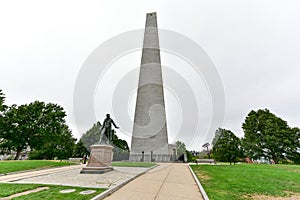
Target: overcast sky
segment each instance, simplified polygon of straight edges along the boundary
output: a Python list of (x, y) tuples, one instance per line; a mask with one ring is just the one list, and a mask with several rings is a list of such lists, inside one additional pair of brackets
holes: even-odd
[[(268, 108), (274, 113), (288, 122), (290, 126), (300, 126), (300, 94), (299, 89), (300, 81), (299, 77), (300, 73), (300, 2), (296, 0), (248, 0), (206, 1), (198, 0), (192, 1), (160, 0), (144, 1), (140, 0), (132, 1), (111, 0), (103, 1), (69, 1), (53, 0), (49, 1), (31, 0), (21, 1), (0, 1), (0, 87), (6, 95), (6, 101), (7, 105), (29, 103), (36, 100), (58, 103), (64, 107), (67, 113), (67, 122), (73, 131), (74, 136), (78, 138), (84, 130), (78, 130), (74, 120), (73, 107), (73, 94), (77, 76), (83, 64), (90, 54), (101, 44), (114, 36), (131, 30), (144, 28), (146, 12), (157, 12), (159, 28), (172, 30), (184, 35), (200, 45), (213, 62), (222, 80), (226, 99), (226, 109), (224, 122), (221, 126), (231, 130), (238, 136), (243, 136), (241, 125), (251, 109)], [(183, 120), (175, 114), (181, 107), (180, 102), (176, 104), (176, 94), (172, 95), (172, 91), (166, 91), (167, 120), (170, 137), (170, 143), (181, 137), (175, 137), (179, 125)], [(122, 71), (138, 69), (141, 55), (138, 51), (117, 60), (112, 67), (112, 71), (122, 65), (126, 65)], [(102, 121), (107, 112), (112, 112), (110, 106), (105, 104), (108, 100), (104, 99), (105, 94), (98, 86), (99, 91), (95, 93), (95, 98), (102, 101), (101, 106), (95, 105), (98, 120)], [(203, 143), (208, 142), (208, 138), (199, 133), (192, 141), (182, 137), (189, 149), (200, 150)], [(170, 68), (181, 69), (175, 63), (180, 64), (180, 60), (162, 52), (162, 64)], [(200, 88), (196, 95), (199, 102), (199, 109), (211, 106), (200, 101), (209, 97), (209, 92)], [(128, 114), (132, 118), (134, 110), (135, 95), (131, 94), (128, 105)], [(130, 142), (130, 134), (119, 131), (118, 135)], [(123, 74), (116, 74), (113, 85), (117, 85)], [(197, 91), (197, 83), (191, 83), (192, 88)], [(164, 79), (168, 79), (168, 74), (163, 74)], [(87, 126), (91, 126), (94, 122), (90, 121)], [(199, 79), (199, 88), (203, 85)], [(192, 82), (188, 77), (187, 82)], [(203, 119), (202, 124), (206, 126)]]

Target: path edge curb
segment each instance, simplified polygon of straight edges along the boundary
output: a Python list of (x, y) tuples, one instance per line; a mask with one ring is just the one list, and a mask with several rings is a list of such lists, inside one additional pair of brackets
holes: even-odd
[(188, 163), (188, 167), (190, 171), (193, 176), (194, 179), (197, 184), (199, 189), (200, 189), (201, 194), (204, 199), (205, 200), (209, 200), (209, 199), (203, 187), (197, 177), (194, 172), (191, 168), (189, 164)]
[(159, 166), (157, 163), (156, 165), (151, 167), (143, 172), (138, 174), (135, 176), (125, 181), (120, 184), (115, 186), (116, 187), (112, 187), (112, 188), (107, 190), (92, 198), (91, 200), (101, 200), (110, 195), (121, 188), (122, 187), (135, 179), (153, 169), (154, 169), (154, 168)]

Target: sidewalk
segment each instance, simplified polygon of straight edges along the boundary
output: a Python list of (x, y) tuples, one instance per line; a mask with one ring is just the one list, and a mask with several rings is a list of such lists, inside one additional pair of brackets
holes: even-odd
[(35, 170), (26, 172), (15, 173), (6, 175), (0, 176), (0, 182), (8, 182), (20, 180), (22, 179), (34, 177), (44, 175), (63, 171), (76, 169), (80, 169), (84, 166), (82, 165), (69, 165), (71, 166), (58, 167), (46, 169), (39, 170)]
[(198, 187), (187, 165), (180, 163), (165, 163), (151, 170), (145, 174), (132, 181), (120, 189), (104, 199), (107, 200), (142, 200), (140, 199), (147, 200), (183, 200), (181, 199), (190, 200), (199, 200), (203, 199)]
[(110, 189), (122, 184), (135, 177), (140, 174), (144, 173), (146, 171), (150, 168), (138, 167), (114, 167), (114, 170), (106, 173), (100, 174), (80, 174), (81, 169), (86, 165), (75, 165), (77, 166), (63, 167), (52, 169), (47, 169), (20, 173), (16, 174), (6, 175), (0, 178), (0, 182), (28, 183), (45, 184), (64, 185), (69, 186), (73, 186), (95, 188), (106, 188)]

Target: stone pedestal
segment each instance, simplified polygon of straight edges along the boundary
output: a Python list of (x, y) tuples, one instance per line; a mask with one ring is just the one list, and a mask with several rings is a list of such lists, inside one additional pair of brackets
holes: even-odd
[(111, 163), (113, 156), (113, 150), (112, 152), (113, 147), (111, 145), (99, 144), (95, 144), (97, 145), (92, 145), (91, 148), (90, 158), (88, 163), (87, 166), (82, 169), (80, 173), (99, 174), (107, 172), (113, 170), (113, 166), (112, 168)]

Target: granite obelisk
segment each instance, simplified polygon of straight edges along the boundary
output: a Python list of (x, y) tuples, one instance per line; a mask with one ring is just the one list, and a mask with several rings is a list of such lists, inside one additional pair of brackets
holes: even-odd
[(140, 70), (136, 104), (132, 137), (130, 159), (132, 161), (145, 161), (168, 162), (172, 159), (169, 150), (166, 119), (164, 94), (161, 65), (159, 41), (157, 23), (157, 17), (156, 13), (148, 13), (146, 16), (146, 24), (145, 28), (143, 46)]

